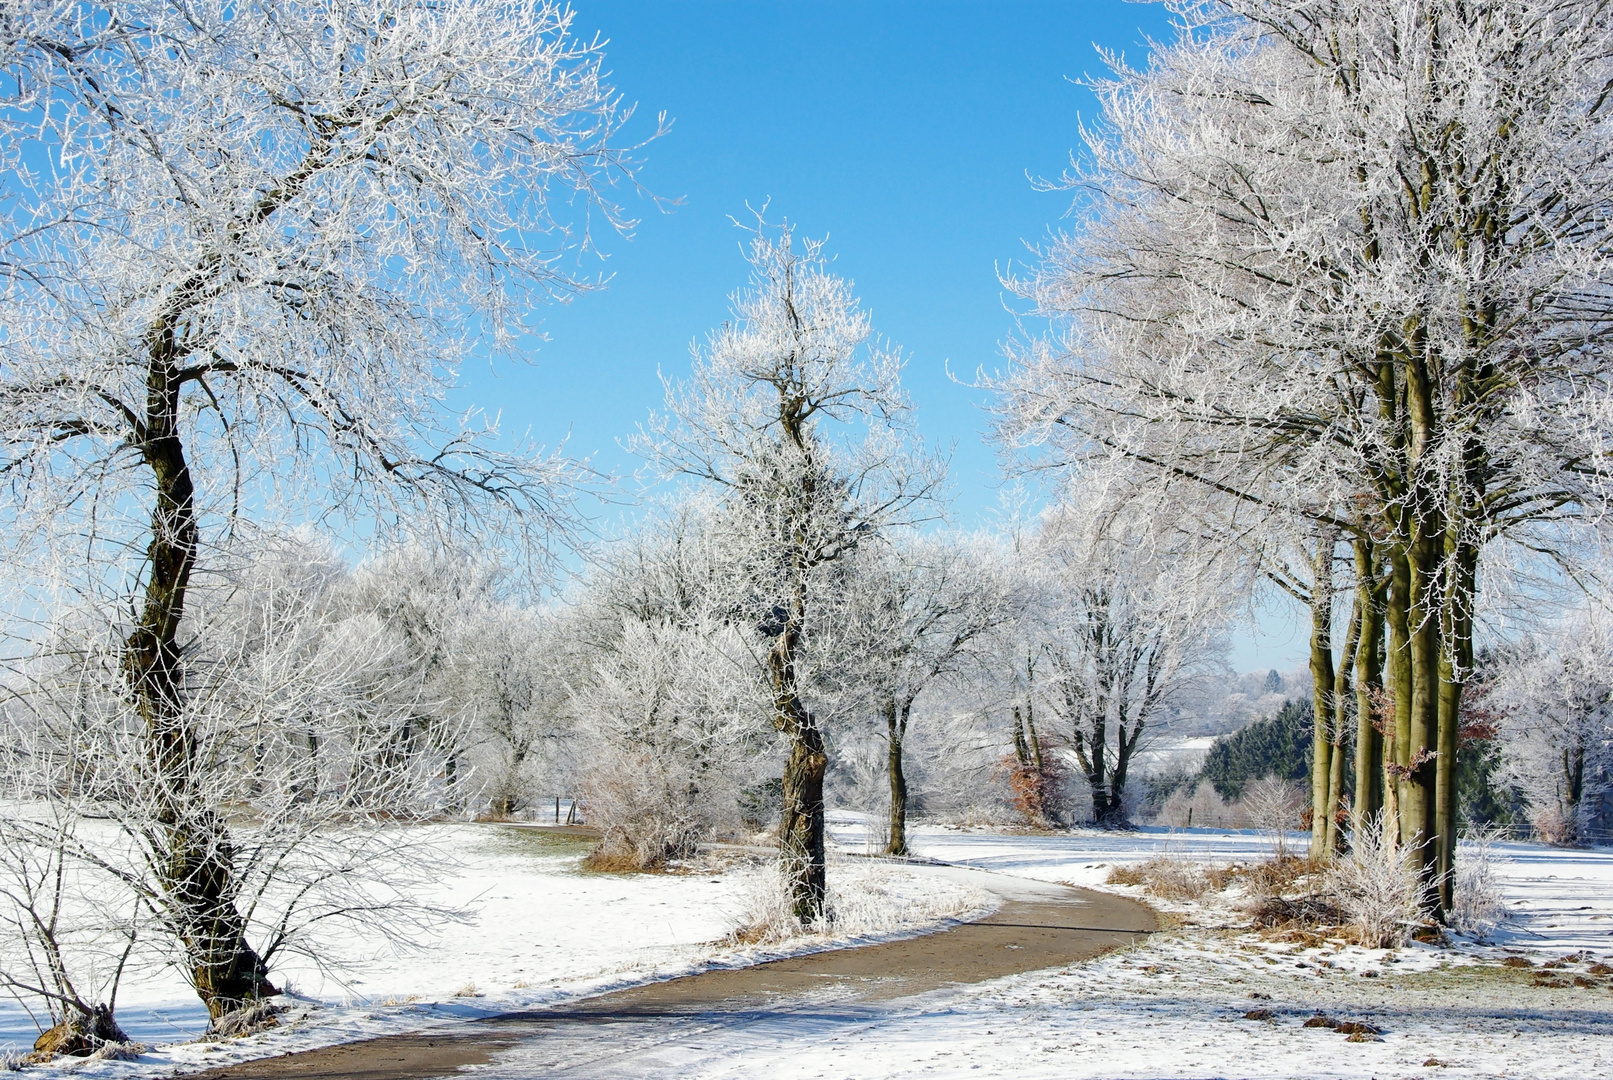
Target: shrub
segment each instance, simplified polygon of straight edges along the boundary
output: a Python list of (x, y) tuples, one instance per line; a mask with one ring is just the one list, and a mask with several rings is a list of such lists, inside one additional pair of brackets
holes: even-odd
[(650, 752), (628, 752), (599, 763), (584, 783), (583, 799), (589, 819), (602, 827), (602, 838), (597, 848), (585, 861), (585, 868), (603, 872), (629, 872), (662, 869), (671, 861), (693, 856), (709, 827), (709, 810), (701, 804), (698, 790), (675, 762), (660, 760)]
[(1140, 866), (1115, 866), (1106, 877), (1106, 883), (1113, 885), (1132, 886), (1144, 884), (1145, 877)]
[(1275, 862), (1282, 864), (1288, 857), (1287, 846), (1288, 832), (1300, 824), (1300, 812), (1304, 802), (1303, 793), (1296, 783), (1274, 776), (1266, 776), (1250, 784), (1246, 790), (1242, 800), (1253, 823), (1272, 842)]
[(1051, 828), (1067, 818), (1069, 810), (1065, 794), (1068, 778), (1062, 763), (1049, 740), (1042, 736), (1034, 753), (1025, 745), (1016, 746), (1016, 753), (1002, 757), (998, 767), (1006, 773), (1010, 794), (1010, 803), (1027, 825), (1033, 828)]
[(1161, 803), (1157, 815), (1158, 822), (1172, 828), (1243, 828), (1246, 824), (1246, 816), (1240, 804), (1230, 804), (1218, 794), (1210, 781), (1201, 779), (1196, 782), (1178, 787)]
[(1393, 947), (1404, 944), (1412, 927), (1417, 924), (1423, 885), (1416, 869), (1407, 862), (1394, 844), (1385, 838), (1381, 819), (1375, 818), (1351, 837), (1351, 850), (1328, 869), (1325, 880), (1328, 894), (1348, 918), (1362, 945), (1369, 948)]
[(1507, 913), (1491, 860), (1493, 833), (1489, 828), (1480, 828), (1470, 833), (1457, 864), (1449, 922), (1452, 928), (1465, 933), (1481, 935), (1495, 929), (1506, 917)]
[(1531, 808), (1529, 818), (1536, 837), (1546, 844), (1562, 847), (1575, 847), (1583, 845), (1583, 838), (1577, 814), (1553, 803), (1544, 803)]

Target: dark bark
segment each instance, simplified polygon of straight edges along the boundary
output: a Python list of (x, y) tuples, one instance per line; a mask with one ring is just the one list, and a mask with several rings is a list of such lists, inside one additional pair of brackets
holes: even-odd
[(1577, 821), (1578, 810), (1583, 798), (1585, 763), (1585, 745), (1580, 741), (1571, 750), (1565, 748), (1562, 755), (1563, 759), (1566, 800), (1570, 818)]
[(793, 597), (791, 613), (768, 655), (773, 687), (776, 725), (790, 738), (790, 751), (782, 779), (782, 809), (779, 837), (782, 866), (794, 916), (805, 925), (825, 916), (826, 883), (825, 822), (823, 787), (827, 766), (827, 755), (821, 727), (802, 702), (797, 683), (797, 664), (802, 642), (801, 628), (805, 606), (804, 587), (798, 587)]
[(888, 773), (890, 790), (889, 831), (886, 854), (899, 856), (908, 854), (906, 827), (908, 795), (903, 756), (907, 711), (894, 699), (887, 702), (885, 707), (887, 727), (888, 755)]
[(825, 914), (826, 876), (823, 786), (827, 763), (821, 730), (812, 723), (793, 739), (783, 776), (783, 814), (780, 827), (780, 847), (793, 915), (805, 925), (820, 919)]
[(1127, 734), (1126, 725), (1122, 723), (1116, 743), (1114, 765), (1110, 767), (1106, 758), (1107, 723), (1095, 723), (1090, 751), (1083, 744), (1084, 740), (1078, 732), (1076, 742), (1077, 758), (1091, 789), (1094, 824), (1104, 828), (1130, 828), (1124, 804), (1124, 792), (1130, 762), (1143, 730), (1140, 722)]
[(149, 781), (152, 785), (163, 849), (158, 865), (166, 917), (186, 952), (194, 987), (213, 1019), (276, 992), (268, 980), (266, 965), (247, 942), (245, 922), (235, 905), (234, 849), (226, 826), (198, 789), (197, 734), (186, 714), (179, 630), (199, 545), (193, 482), (178, 429), (181, 388), (172, 323), (156, 326), (149, 340), (148, 396), (141, 443), (143, 457), (152, 474), (155, 496), (140, 618), (126, 639), (121, 663), (144, 730)]

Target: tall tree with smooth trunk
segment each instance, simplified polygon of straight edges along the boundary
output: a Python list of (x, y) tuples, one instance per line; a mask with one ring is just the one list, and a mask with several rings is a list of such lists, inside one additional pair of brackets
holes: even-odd
[(1534, 556), (1567, 561), (1566, 529), (1606, 521), (1613, 297), (1613, 162), (1606, 151), (1613, 126), (1613, 10), (1599, 0), (1394, 0), (1286, 0), (1276, 3), (1234, 1), (1185, 10), (1182, 33), (1141, 71), (1122, 68), (1097, 86), (1105, 122), (1092, 130), (1078, 182), (1092, 192), (1083, 230), (1054, 243), (1023, 291), (1063, 324), (1058, 338), (1021, 350), (1004, 386), (1006, 430), (1019, 444), (1052, 447), (1063, 462), (1121, 454), (1169, 481), (1195, 481), (1235, 506), (1244, 536), (1306, 520), (1368, 544), (1382, 592), (1384, 735), (1400, 849), (1423, 867), (1431, 909), (1448, 908), (1457, 827), (1455, 769), (1462, 689), (1471, 672), (1482, 553), (1492, 543), (1516, 539)]

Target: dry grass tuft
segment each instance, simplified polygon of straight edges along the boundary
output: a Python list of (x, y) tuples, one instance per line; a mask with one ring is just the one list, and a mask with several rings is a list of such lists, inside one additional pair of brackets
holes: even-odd
[(581, 865), (584, 870), (593, 873), (618, 874), (629, 874), (655, 872), (665, 869), (665, 861), (651, 860), (647, 862), (640, 859), (636, 853), (630, 850), (596, 848), (583, 858)]
[(728, 934), (725, 940), (729, 945), (742, 946), (765, 944), (785, 939), (788, 935), (788, 930), (781, 931), (778, 927), (759, 922), (755, 922), (750, 924), (736, 928)]
[(1348, 915), (1331, 897), (1321, 894), (1311, 894), (1295, 898), (1272, 895), (1259, 896), (1249, 911), (1257, 926), (1272, 929), (1307, 929), (1319, 927), (1339, 927), (1347, 921)]
[(134, 1042), (106, 1042), (89, 1055), (87, 1061), (135, 1061), (150, 1049), (146, 1044)]
[(1115, 866), (1105, 878), (1107, 884), (1114, 885), (1131, 886), (1142, 885), (1145, 879), (1141, 868), (1136, 866)]
[(1316, 927), (1299, 925), (1276, 928), (1263, 935), (1266, 939), (1291, 944), (1297, 944), (1304, 948), (1320, 948), (1339, 943), (1349, 943), (1348, 931), (1336, 925)]
[(1140, 885), (1151, 895), (1168, 901), (1194, 901), (1215, 887), (1213, 873), (1202, 865), (1167, 854), (1160, 854), (1135, 867), (1115, 867), (1106, 878), (1107, 884), (1124, 885)]
[(1291, 890), (1304, 879), (1317, 872), (1319, 868), (1316, 863), (1293, 856), (1284, 856), (1244, 868), (1239, 868), (1241, 876), (1247, 880), (1250, 893), (1256, 895), (1274, 895)]
[(1420, 904), (1423, 884), (1417, 871), (1402, 851), (1384, 837), (1381, 823), (1374, 821), (1351, 836), (1351, 851), (1327, 869), (1325, 876), (1326, 891), (1348, 916), (1350, 925), (1362, 947), (1374, 949), (1402, 945), (1410, 932), (1421, 925)]

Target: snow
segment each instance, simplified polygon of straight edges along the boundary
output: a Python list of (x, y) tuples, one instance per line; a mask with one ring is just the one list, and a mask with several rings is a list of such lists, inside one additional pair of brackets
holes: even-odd
[(1494, 843), (1492, 850), (1493, 863), (1512, 917), (1490, 938), (1512, 948), (1541, 954), (1556, 955), (1579, 950), (1613, 951), (1613, 848), (1563, 849), (1523, 843)]
[[(706, 1080), (758, 1076), (779, 1080), (831, 1077), (877, 1078), (1011, 1076), (1019, 1080), (1251, 1077), (1359, 1080), (1429, 1075), (1429, 1060), (1443, 1064), (1439, 1077), (1507, 1075), (1543, 1079), (1607, 1076), (1613, 1068), (1613, 1028), (1603, 1000), (1578, 1005), (1567, 995), (1540, 1008), (1475, 1009), (1460, 985), (1425, 989), (1414, 1007), (1398, 1005), (1390, 984), (1267, 964), (1265, 951), (1200, 947), (1169, 937), (1071, 970), (1018, 976), (962, 991), (946, 991), (886, 1007), (824, 1006), (759, 1016), (716, 1030), (691, 1023), (658, 1039), (651, 1069), (629, 1058), (566, 1071), (570, 1077), (674, 1077)], [(490, 1079), (534, 1076), (537, 1056), (553, 1060), (555, 1046), (517, 1048), (478, 1073)], [(1332, 1029), (1303, 1026), (1319, 1007), (1338, 1019), (1370, 1022), (1385, 1029), (1380, 1040), (1353, 1042)], [(1253, 1007), (1271, 1011), (1271, 1020), (1242, 1020)]]
[[(915, 854), (931, 859), (1047, 881), (1101, 889), (1114, 866), (1134, 866), (1161, 854), (1220, 865), (1269, 859), (1275, 838), (1252, 830), (1142, 828), (1125, 831), (1079, 829), (1053, 834), (1004, 835), (951, 828), (926, 827), (915, 830), (912, 845)], [(1567, 849), (1525, 842), (1492, 842), (1490, 857), (1510, 913), (1507, 923), (1486, 937), (1486, 942), (1515, 951), (1552, 957), (1583, 950), (1613, 954), (1613, 848)], [(830, 836), (850, 849), (863, 844), (862, 824), (853, 815), (835, 816)], [(1309, 843), (1309, 833), (1290, 833), (1284, 838), (1289, 851), (1303, 854)]]
[[(1594, 961), (1613, 962), (1613, 849), (1564, 850), (1523, 843), (1497, 843), (1490, 854), (1512, 918), (1485, 941), (1375, 951), (1334, 942), (1289, 943), (1237, 929), (1188, 924), (1096, 961), (883, 1004), (834, 1001), (832, 991), (801, 1003), (732, 1016), (656, 1020), (651, 1055), (642, 1039), (577, 1052), (567, 1076), (729, 1078), (1014, 1076), (1018, 1080), (1082, 1078), (1367, 1078), (1502, 1076), (1567, 1079), (1613, 1075), (1613, 997)], [(128, 991), (119, 1015), (136, 1039), (169, 1043), (131, 1063), (93, 1062), (69, 1067), (84, 1076), (148, 1076), (528, 1007), (721, 964), (749, 962), (772, 953), (727, 949), (718, 940), (741, 920), (761, 877), (753, 867), (706, 875), (603, 876), (578, 873), (576, 844), (533, 831), (462, 826), (443, 829), (443, 842), (461, 849), (461, 871), (442, 886), (441, 899), (475, 909), (472, 919), (448, 926), (425, 948), (375, 963), (341, 980), (304, 969), (291, 977), (312, 1015), (286, 1029), (224, 1044), (174, 1043), (201, 1027), (201, 1011), (169, 983), (145, 982)], [(924, 826), (912, 831), (917, 856), (1042, 881), (1102, 887), (1110, 870), (1164, 853), (1222, 863), (1266, 858), (1274, 838), (1231, 830), (1003, 834)], [(896, 891), (916, 899), (946, 879), (883, 863), (857, 864), (867, 840), (860, 815), (839, 812), (830, 818), (839, 874), (893, 880)], [(506, 1051), (477, 1072), (490, 1078), (530, 1076), (566, 1053), (551, 1040)], [(1304, 1026), (1317, 1013), (1382, 1029), (1355, 1041), (1328, 1027)], [(13, 1009), (0, 1009), (0, 1041), (24, 1042), (33, 1032)], [(1503, 968), (1497, 961), (1514, 952), (1530, 959), (1529, 968)], [(1302, 851), (1303, 834), (1286, 840)]]
[[(626, 875), (582, 873), (578, 863), (591, 844), (537, 826), (431, 825), (433, 845), (452, 858), (453, 871), (426, 899), (438, 905), (466, 913), (401, 952), (373, 934), (353, 933), (343, 945), (350, 963), (340, 972), (325, 971), (298, 957), (276, 965), (275, 975), (294, 1003), (287, 1028), (225, 1043), (194, 1042), (207, 1029), (207, 1011), (174, 971), (126, 979), (118, 998), (117, 1019), (131, 1039), (155, 1048), (135, 1063), (70, 1063), (78, 1076), (165, 1075), (177, 1067), (202, 1067), (528, 1008), (702, 970), (864, 941), (884, 940), (934, 928), (952, 917), (990, 910), (990, 898), (964, 886), (940, 883), (919, 872), (887, 864), (836, 866), (838, 881), (883, 896), (884, 924), (870, 926), (866, 919), (846, 936), (805, 938), (766, 946), (734, 947), (722, 940), (745, 921), (765, 880), (763, 867), (744, 859), (724, 872)], [(31, 1046), (38, 1029), (18, 1003), (0, 1000), (0, 1050), (17, 1054)]]

